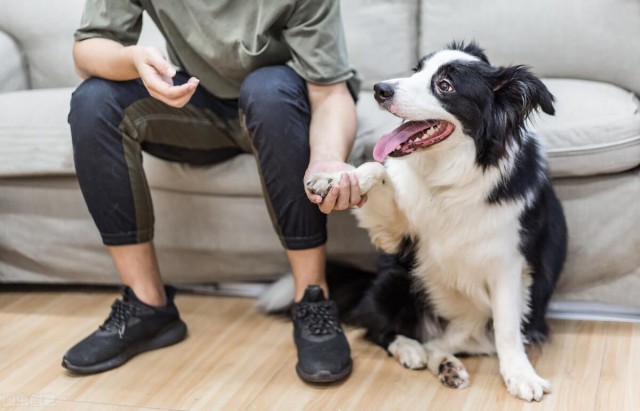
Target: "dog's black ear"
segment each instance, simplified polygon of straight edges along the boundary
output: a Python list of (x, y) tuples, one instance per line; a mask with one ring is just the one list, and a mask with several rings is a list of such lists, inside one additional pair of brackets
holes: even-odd
[(539, 109), (549, 114), (554, 114), (554, 98), (543, 83), (526, 66), (514, 66), (510, 67), (491, 67), (487, 68), (488, 84), (493, 91), (493, 99), (490, 110), (486, 110), (482, 128), (478, 130), (476, 144), (479, 163), (485, 165), (497, 165), (499, 160), (505, 153), (511, 141), (521, 143), (527, 118), (535, 111)]
[(551, 115), (555, 113), (554, 104), (555, 98), (549, 91), (542, 81), (526, 66), (519, 65), (508, 67), (498, 67), (491, 79), (496, 103), (500, 106), (504, 108), (518, 107), (523, 121), (534, 111), (540, 109), (544, 112)]

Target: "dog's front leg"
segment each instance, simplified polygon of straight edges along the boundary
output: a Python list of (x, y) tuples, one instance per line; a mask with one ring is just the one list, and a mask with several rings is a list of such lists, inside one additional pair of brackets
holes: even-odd
[(379, 249), (392, 254), (399, 252), (404, 237), (408, 236), (408, 224), (404, 215), (397, 206), (396, 199), (396, 194), (393, 182), (384, 168), (380, 163), (368, 162), (357, 168), (357, 175), (362, 187), (366, 189), (367, 201), (362, 208), (352, 210), (359, 223), (360, 227), (367, 229), (372, 242)]
[(550, 383), (537, 375), (526, 354), (521, 332), (522, 310), (522, 270), (515, 269), (503, 271), (504, 274), (499, 274), (493, 286), (492, 301), (492, 309), (496, 349), (498, 355), (501, 375), (509, 393), (526, 401), (540, 401), (545, 393), (550, 392)]

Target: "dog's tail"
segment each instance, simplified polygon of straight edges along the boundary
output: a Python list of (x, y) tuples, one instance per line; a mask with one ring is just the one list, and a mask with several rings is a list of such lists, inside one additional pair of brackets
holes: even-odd
[(267, 314), (281, 313), (287, 310), (293, 303), (295, 289), (293, 277), (291, 273), (287, 273), (267, 287), (266, 290), (259, 295), (255, 303), (255, 307), (260, 311)]
[[(348, 264), (337, 262), (327, 262), (326, 271), (326, 276), (331, 299), (336, 302), (341, 317), (346, 316), (356, 307), (375, 279), (375, 273), (363, 270)], [(257, 298), (255, 305), (258, 310), (264, 313), (272, 314), (283, 313), (289, 310), (293, 303), (295, 290), (293, 276), (288, 273), (272, 284)]]

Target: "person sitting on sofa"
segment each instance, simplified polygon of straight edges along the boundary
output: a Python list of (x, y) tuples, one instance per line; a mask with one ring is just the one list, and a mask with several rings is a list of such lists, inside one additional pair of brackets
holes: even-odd
[[(77, 71), (85, 80), (73, 94), (69, 116), (77, 176), (85, 201), (124, 284), (122, 300), (116, 300), (105, 323), (63, 355), (63, 367), (82, 374), (104, 371), (121, 365), (137, 353), (177, 343), (186, 337), (186, 328), (174, 303), (175, 288), (163, 285), (152, 239), (154, 219), (151, 199), (142, 164), (141, 150), (167, 160), (199, 165), (218, 163), (242, 152), (253, 152), (258, 162), (267, 204), (275, 227), (286, 250), (296, 283), (296, 300), (292, 312), (299, 361), (295, 369), (304, 381), (327, 382), (345, 378), (351, 370), (350, 348), (339, 323), (334, 303), (329, 299), (325, 279), (326, 214), (363, 203), (351, 165), (344, 163), (355, 139), (357, 82), (348, 64), (338, 0), (291, 0), (275, 3), (264, 2), (204, 1), (154, 3), (147, 0), (87, 0), (80, 28), (75, 32), (74, 59)], [(158, 49), (137, 45), (144, 9), (150, 14), (166, 39), (171, 58), (180, 68), (177, 72)], [(324, 200), (305, 191), (303, 181), (305, 173), (344, 171), (341, 181)]]

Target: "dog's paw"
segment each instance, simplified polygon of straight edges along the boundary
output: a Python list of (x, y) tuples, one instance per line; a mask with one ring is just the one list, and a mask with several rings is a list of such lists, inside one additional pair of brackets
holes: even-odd
[(405, 367), (411, 369), (421, 369), (426, 367), (427, 363), (427, 357), (425, 349), (418, 341), (402, 336), (398, 335), (394, 341), (389, 345), (388, 349), (389, 353), (401, 363)]
[(541, 401), (545, 393), (551, 393), (551, 387), (550, 382), (538, 376), (533, 370), (529, 372), (517, 372), (513, 374), (507, 374), (503, 375), (503, 378), (508, 391), (512, 395), (528, 402), (535, 401)]
[(316, 173), (309, 176), (305, 182), (306, 189), (313, 194), (319, 195), (323, 198), (325, 198), (329, 192), (332, 186), (339, 183), (339, 178), (337, 179), (333, 174), (321, 173)]
[(455, 362), (450, 358), (445, 358), (440, 364), (438, 370), (438, 378), (442, 383), (444, 385), (450, 388), (461, 389), (468, 387), (470, 380), (468, 372), (462, 363), (458, 360), (454, 358)]

